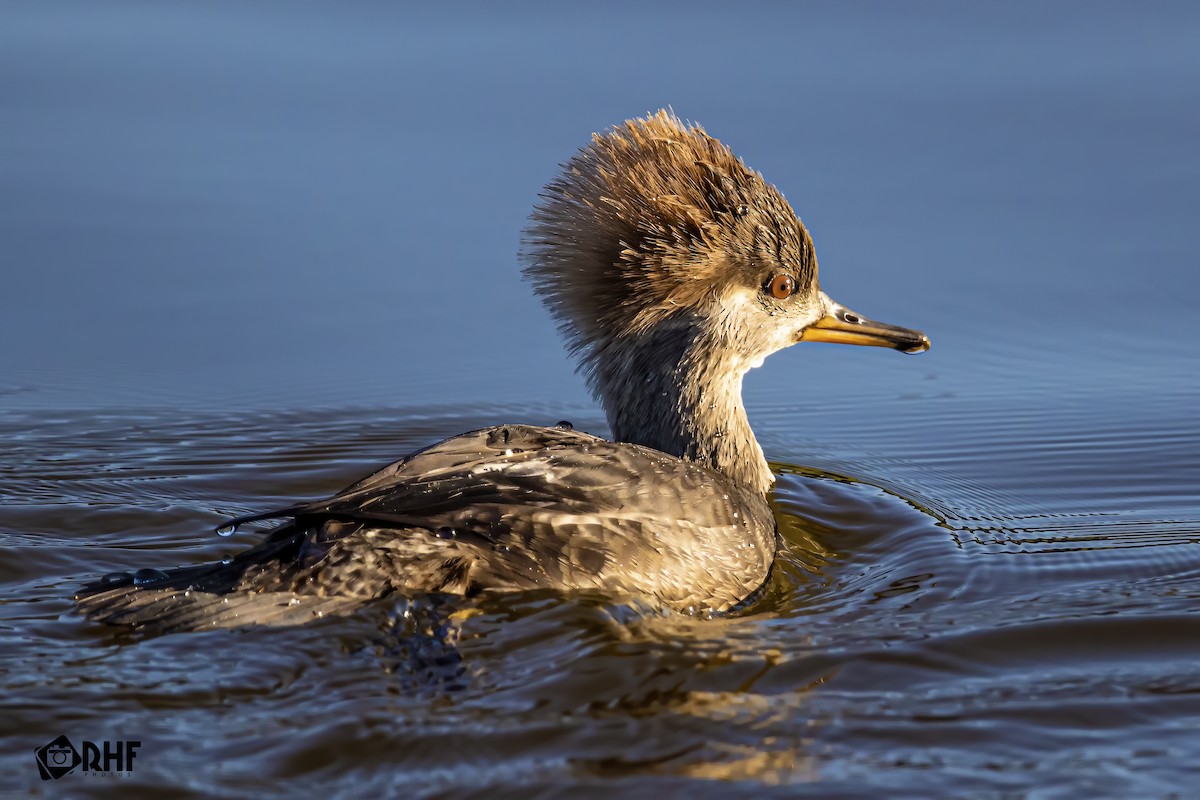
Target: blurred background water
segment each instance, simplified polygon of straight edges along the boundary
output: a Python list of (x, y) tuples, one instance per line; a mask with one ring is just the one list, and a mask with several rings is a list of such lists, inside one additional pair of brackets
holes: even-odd
[[(372, 788), (415, 795), (547, 791), (842, 796), (1187, 796), (1200, 754), (1196, 597), (1200, 590), (1200, 359), (1196, 354), (1200, 179), (1200, 10), (1187, 3), (868, 3), (508, 5), (8, 3), (0, 11), (0, 669), (0, 787), (18, 792), (243, 795), (303, 786), (340, 795)], [(78, 582), (115, 569), (194, 563), (249, 544), (210, 536), (220, 516), (328, 493), (407, 451), (466, 429), (508, 420), (606, 430), (544, 312), (521, 282), (514, 253), (536, 192), (594, 131), (664, 106), (701, 123), (783, 191), (814, 234), (825, 289), (857, 311), (929, 332), (935, 348), (919, 359), (857, 348), (802, 346), (774, 356), (745, 382), (751, 420), (780, 477), (775, 502), (788, 547), (766, 598), (742, 618), (706, 623), (607, 601), (533, 596), (493, 599), (461, 626), (454, 680), (377, 642), (385, 609), (300, 630), (225, 632), (140, 640), (82, 623), (69, 609)], [(31, 751), (61, 733), (75, 739), (140, 738), (144, 744), (132, 774), (39, 780)]]

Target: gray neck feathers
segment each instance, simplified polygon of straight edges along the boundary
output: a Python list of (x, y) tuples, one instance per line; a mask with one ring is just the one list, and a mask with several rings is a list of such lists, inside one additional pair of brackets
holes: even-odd
[(615, 440), (648, 446), (675, 456), (705, 464), (765, 496), (775, 481), (751, 429), (741, 398), (743, 368), (739, 370), (727, 352), (688, 325), (658, 326), (645, 334), (598, 341), (584, 359), (590, 383), (605, 408)]

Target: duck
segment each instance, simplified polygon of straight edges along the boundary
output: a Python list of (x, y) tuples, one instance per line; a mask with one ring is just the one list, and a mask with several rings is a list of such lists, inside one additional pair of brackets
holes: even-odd
[(768, 498), (775, 480), (749, 422), (742, 396), (743, 377), (773, 353), (803, 341), (878, 346), (913, 354), (929, 350), (931, 340), (920, 331), (874, 321), (841, 305), (820, 289), (813, 239), (782, 193), (701, 127), (663, 109), (594, 134), (540, 193), (521, 243), (522, 272), (557, 323), (584, 379), (606, 414), (611, 440), (560, 425), (502, 424), (454, 436), (392, 463), (329, 498), (235, 519), (223, 531), (252, 522), (276, 522), (259, 543), (219, 563), (115, 573), (85, 585), (75, 596), (76, 608), (89, 620), (157, 632), (303, 624), (324, 617), (349, 614), (382, 598), (542, 590), (603, 593), (689, 614), (719, 616), (747, 607), (768, 581), (781, 541)]

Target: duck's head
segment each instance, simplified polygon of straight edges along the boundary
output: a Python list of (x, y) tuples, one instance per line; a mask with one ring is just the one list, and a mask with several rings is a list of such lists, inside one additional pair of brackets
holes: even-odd
[(840, 305), (819, 289), (817, 260), (810, 235), (780, 192), (697, 125), (686, 125), (668, 111), (661, 111), (599, 134), (567, 163), (559, 177), (544, 189), (524, 241), (525, 273), (558, 321), (594, 386), (607, 358), (627, 351), (626, 345), (668, 329), (700, 345), (712, 359), (740, 375), (775, 351), (805, 340), (890, 347), (911, 354), (929, 349), (929, 338), (918, 331), (875, 322)]

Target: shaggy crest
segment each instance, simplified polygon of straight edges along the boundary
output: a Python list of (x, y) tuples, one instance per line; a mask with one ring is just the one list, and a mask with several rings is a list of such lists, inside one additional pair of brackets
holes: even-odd
[(634, 119), (598, 135), (565, 165), (559, 177), (545, 187), (531, 217), (522, 248), (524, 272), (559, 323), (572, 348), (590, 372), (598, 350), (616, 341), (641, 334), (674, 316), (700, 313), (731, 284), (760, 287), (770, 264), (789, 266), (803, 290), (816, 286), (816, 262), (810, 237), (783, 195), (697, 124), (687, 125), (665, 109), (643, 119)]

